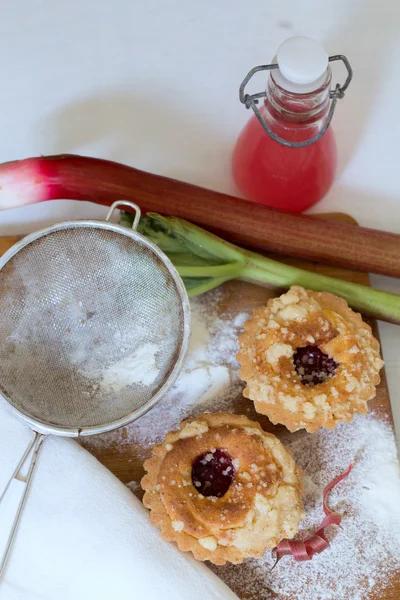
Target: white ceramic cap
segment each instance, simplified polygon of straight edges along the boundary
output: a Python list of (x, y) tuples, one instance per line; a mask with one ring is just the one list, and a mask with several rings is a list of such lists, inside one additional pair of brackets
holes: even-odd
[(307, 37), (291, 37), (281, 44), (278, 50), (276, 58), (279, 66), (279, 70), (274, 71), (273, 75), (277, 84), (289, 91), (300, 93), (305, 93), (313, 91), (319, 88), (323, 83), (325, 79), (325, 74), (328, 67), (328, 55), (323, 46), (317, 42)]

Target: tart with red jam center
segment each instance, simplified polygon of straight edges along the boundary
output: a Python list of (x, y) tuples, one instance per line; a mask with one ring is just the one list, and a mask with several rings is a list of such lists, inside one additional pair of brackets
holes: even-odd
[(164, 539), (176, 542), (180, 550), (192, 552), (195, 558), (202, 561), (209, 560), (215, 564), (240, 563), (247, 557), (261, 557), (265, 551), (274, 547), (284, 538), (291, 538), (297, 533), (300, 520), (303, 515), (301, 474), (293, 459), (291, 452), (273, 435), (263, 431), (260, 425), (243, 416), (221, 413), (201, 415), (195, 419), (183, 421), (180, 430), (168, 433), (164, 442), (153, 448), (153, 456), (144, 463), (147, 472), (141, 483), (145, 493), (143, 500), (144, 505), (151, 510), (151, 521), (160, 528)]
[(312, 292), (295, 285), (285, 294), (269, 301), (266, 307), (256, 309), (244, 326), (244, 333), (240, 335), (237, 359), (240, 364), (239, 375), (247, 384), (243, 395), (254, 401), (256, 411), (267, 416), (274, 424), (281, 423), (291, 431), (304, 428), (311, 433), (322, 427), (333, 429), (341, 422), (349, 422), (356, 412), (365, 414), (368, 410), (367, 402), (376, 396), (376, 386), (380, 380), (379, 372), (383, 365), (379, 350), (379, 344), (372, 334), (370, 326), (362, 320), (361, 316), (350, 309), (344, 300), (328, 292)]

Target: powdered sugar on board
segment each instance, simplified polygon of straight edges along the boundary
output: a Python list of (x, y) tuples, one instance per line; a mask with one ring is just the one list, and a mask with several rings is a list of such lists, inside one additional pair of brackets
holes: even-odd
[[(342, 425), (333, 431), (322, 430), (314, 434), (301, 431), (294, 434), (286, 433), (282, 441), (292, 448), (297, 463), (302, 466), (305, 474), (305, 501), (306, 517), (301, 526), (301, 537), (307, 537), (319, 524), (323, 516), (322, 505), (322, 492), (326, 484), (354, 462), (353, 472), (331, 492), (329, 504), (343, 515), (342, 526), (328, 528), (329, 548), (309, 562), (297, 563), (290, 557), (284, 557), (271, 574), (270, 570), (273, 560), (269, 551), (262, 560), (248, 560), (244, 564), (211, 568), (242, 598), (248, 600), (292, 599), (307, 600), (366, 600), (370, 598), (382, 598), (382, 590), (400, 568), (400, 478), (394, 436), (390, 426), (372, 415), (356, 417), (351, 424)], [(177, 427), (181, 419), (204, 412), (233, 409), (243, 387), (237, 376), (237, 364), (234, 357), (237, 350), (237, 336), (246, 318), (246, 314), (219, 316), (218, 305), (222, 293), (212, 293), (201, 299), (192, 301), (193, 319), (193, 331), (190, 351), (183, 371), (177, 383), (159, 405), (137, 422), (122, 430), (88, 439), (84, 445), (108, 446), (120, 444), (134, 444), (145, 457), (152, 445), (162, 439), (168, 431)], [(136, 491), (136, 486), (131, 484), (131, 490)]]
[(303, 467), (305, 475), (305, 503), (306, 517), (300, 528), (302, 537), (306, 537), (315, 530), (323, 518), (322, 503), (322, 490), (332, 478), (339, 474), (354, 460), (353, 470), (349, 477), (335, 488), (330, 494), (329, 505), (343, 515), (342, 527), (328, 527), (329, 548), (309, 562), (296, 563), (292, 557), (284, 557), (271, 573), (270, 569), (274, 561), (269, 552), (262, 560), (250, 560), (238, 566), (213, 567), (216, 573), (238, 592), (245, 589), (247, 600), (286, 598), (306, 600), (365, 600), (369, 597), (382, 598), (381, 591), (400, 568), (400, 477), (393, 433), (391, 428), (371, 415), (357, 416), (350, 425), (341, 425), (334, 431), (320, 431), (314, 434), (299, 432), (284, 440), (293, 451), (297, 463)]

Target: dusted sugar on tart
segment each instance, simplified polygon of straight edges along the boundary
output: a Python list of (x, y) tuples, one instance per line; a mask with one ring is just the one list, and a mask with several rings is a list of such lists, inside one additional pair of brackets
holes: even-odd
[(286, 294), (269, 301), (266, 307), (256, 309), (244, 326), (244, 333), (239, 336), (240, 349), (236, 357), (240, 365), (239, 375), (247, 384), (243, 395), (253, 400), (257, 411), (266, 415), (274, 424), (282, 423), (291, 431), (303, 428), (312, 433), (322, 426), (333, 430), (339, 422), (349, 422), (356, 412), (364, 413), (368, 411), (367, 402), (376, 396), (375, 386), (380, 382), (379, 372), (383, 365), (379, 350), (379, 344), (372, 334), (370, 326), (363, 321), (360, 315), (352, 311), (344, 300), (326, 292), (313, 292), (294, 285)]
[(175, 541), (182, 551), (191, 551), (197, 560), (209, 560), (215, 564), (221, 565), (227, 562), (239, 563), (248, 557), (261, 557), (265, 551), (274, 547), (284, 538), (291, 538), (296, 534), (303, 514), (301, 472), (295, 464), (291, 453), (276, 437), (263, 431), (260, 425), (242, 416), (221, 413), (217, 414), (205, 414), (192, 420), (182, 421), (180, 430), (168, 433), (164, 442), (153, 448), (153, 456), (144, 463), (147, 473), (140, 482), (145, 492), (143, 500), (145, 506), (151, 510), (151, 521), (160, 527), (163, 537), (169, 541)]

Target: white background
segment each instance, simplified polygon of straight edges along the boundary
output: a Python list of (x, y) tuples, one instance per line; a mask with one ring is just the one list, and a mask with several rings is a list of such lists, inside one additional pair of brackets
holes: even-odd
[[(337, 183), (327, 197), (316, 207), (316, 211), (345, 211), (357, 218), (362, 225), (400, 232), (399, 96), (400, 92), (400, 5), (392, 0), (279, 0), (253, 0), (250, 4), (239, 0), (2, 0), (0, 38), (1, 109), (0, 114), (0, 162), (40, 154), (71, 152), (103, 157), (226, 192), (234, 192), (230, 171), (230, 154), (238, 133), (250, 115), (238, 101), (238, 86), (250, 67), (270, 61), (281, 41), (293, 35), (307, 35), (322, 42), (330, 54), (343, 53), (349, 57), (356, 75), (345, 99), (340, 102), (334, 121), (340, 161)], [(71, 217), (104, 215), (105, 209), (84, 203), (56, 202), (0, 213), (0, 235), (27, 232), (47, 223)], [(400, 366), (399, 328), (382, 323), (381, 332), (397, 429), (400, 433)], [(374, 285), (400, 292), (400, 282), (374, 277)], [(262, 90), (265, 82), (261, 75), (254, 91)], [(338, 68), (333, 77), (343, 79), (343, 72)]]

